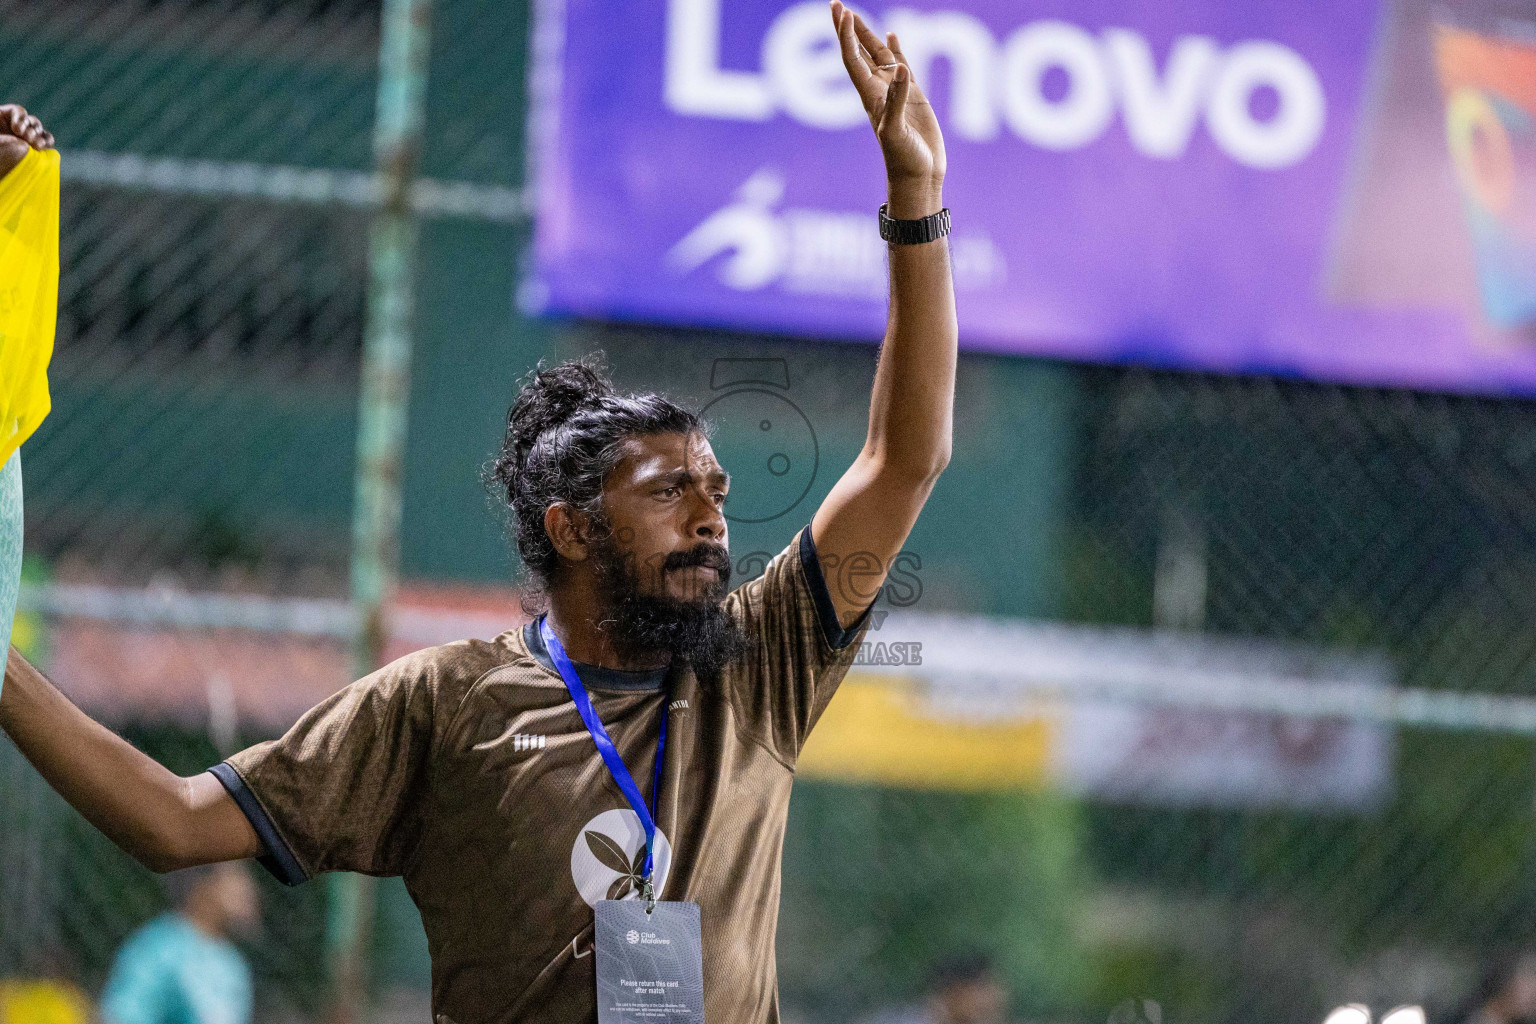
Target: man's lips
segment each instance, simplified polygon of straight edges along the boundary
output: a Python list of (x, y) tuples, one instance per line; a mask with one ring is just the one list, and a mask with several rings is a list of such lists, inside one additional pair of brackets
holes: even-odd
[(677, 574), (691, 575), (703, 581), (713, 581), (721, 578), (719, 571), (713, 567), (700, 565), (693, 565), (676, 568), (668, 571)]

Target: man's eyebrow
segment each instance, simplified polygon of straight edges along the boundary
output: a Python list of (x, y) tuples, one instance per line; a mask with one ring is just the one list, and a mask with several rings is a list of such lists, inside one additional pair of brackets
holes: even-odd
[[(691, 484), (700, 480), (700, 476), (684, 468), (665, 472), (660, 472), (644, 477), (643, 482), (648, 485), (667, 484), (672, 485)], [(707, 483), (718, 483), (728, 488), (731, 479), (730, 474), (722, 468), (708, 471), (702, 474), (702, 480)]]

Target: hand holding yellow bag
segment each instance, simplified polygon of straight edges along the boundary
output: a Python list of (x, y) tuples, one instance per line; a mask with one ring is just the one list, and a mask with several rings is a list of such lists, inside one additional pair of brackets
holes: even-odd
[(9, 174), (0, 179), (0, 466), (30, 436), (51, 408), (45, 372), (52, 352), (57, 311), (60, 157), (55, 150), (30, 151)]
[[(0, 652), (8, 652), (19, 585), (22, 548), (22, 487), (19, 449), (51, 409), (46, 373), (53, 346), (57, 310), (60, 154), (50, 149), (30, 149), (17, 164), (0, 178)], [(26, 126), (27, 141), (51, 145), (51, 137), (40, 140), (41, 126), (30, 120), (35, 127)], [(17, 133), (15, 107), (0, 110), (13, 123), (0, 125), (0, 132)]]

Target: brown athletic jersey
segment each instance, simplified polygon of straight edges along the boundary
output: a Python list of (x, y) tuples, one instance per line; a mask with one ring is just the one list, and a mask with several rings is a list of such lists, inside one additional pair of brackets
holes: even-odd
[[(404, 877), (430, 939), (435, 1024), (593, 1021), (596, 1015), (592, 905), (605, 898), (636, 898), (645, 842), (642, 827), (613, 780), (534, 630), (517, 629), (489, 641), (464, 641), (417, 652), (357, 681), (308, 712), (284, 737), (249, 748), (213, 769), (263, 838), (267, 867), (290, 885), (332, 869)], [(670, 716), (657, 821), (657, 898), (697, 902), (702, 911), (706, 1017), (717, 1024), (778, 1021), (775, 948), (782, 844), (797, 754), (854, 657), (867, 617), (849, 631), (839, 630), (808, 528), (756, 578), (731, 593), (725, 606), (749, 637), (749, 653), (714, 684), (701, 684), (686, 667), (651, 675), (578, 669), (615, 744), (648, 797), (663, 708)]]

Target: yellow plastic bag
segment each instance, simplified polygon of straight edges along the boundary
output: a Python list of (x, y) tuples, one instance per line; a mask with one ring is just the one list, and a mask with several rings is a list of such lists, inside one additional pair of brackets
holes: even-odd
[(8, 175), (0, 179), (0, 466), (30, 436), (51, 409), (46, 374), (53, 347), (57, 309), (59, 230), (59, 153), (50, 151), (30, 151)]
[(88, 998), (69, 982), (47, 980), (29, 981), (0, 981), (0, 1024), (89, 1024), (91, 1016)]

